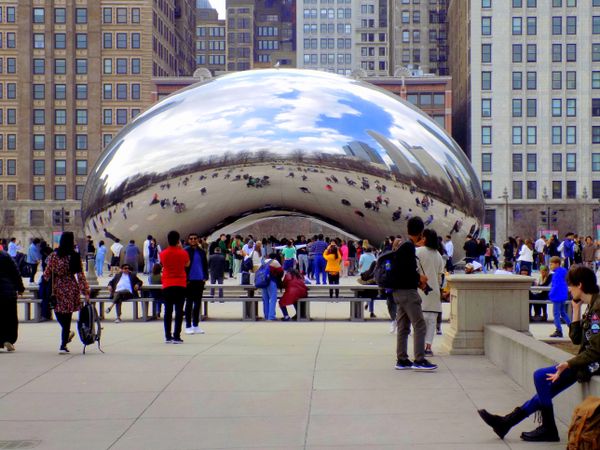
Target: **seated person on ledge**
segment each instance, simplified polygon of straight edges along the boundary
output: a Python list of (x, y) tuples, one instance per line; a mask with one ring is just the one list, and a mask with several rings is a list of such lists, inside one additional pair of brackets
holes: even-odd
[[(568, 288), (572, 296), (573, 320), (570, 326), (570, 337), (573, 343), (580, 346), (578, 354), (572, 358), (555, 366), (538, 369), (533, 374), (534, 382), (537, 393), (529, 400), (506, 416), (492, 415), (484, 409), (477, 411), (481, 417), (502, 440), (510, 429), (535, 412), (541, 411), (541, 426), (530, 432), (523, 432), (520, 438), (526, 441), (543, 442), (556, 442), (560, 441), (554, 417), (552, 399), (557, 395), (571, 386), (577, 381), (582, 382), (589, 381), (592, 375), (600, 375), (600, 296), (595, 274), (592, 270), (581, 265), (573, 265), (569, 271), (567, 277)], [(582, 304), (588, 305), (586, 312), (581, 319)]]
[(122, 301), (131, 299), (135, 297), (139, 297), (139, 291), (143, 283), (135, 274), (131, 272), (131, 267), (127, 264), (123, 264), (121, 267), (121, 271), (110, 280), (108, 287), (113, 303), (106, 309), (106, 313), (110, 313), (113, 307), (116, 306), (117, 319), (114, 321), (117, 323), (121, 322), (121, 305)]

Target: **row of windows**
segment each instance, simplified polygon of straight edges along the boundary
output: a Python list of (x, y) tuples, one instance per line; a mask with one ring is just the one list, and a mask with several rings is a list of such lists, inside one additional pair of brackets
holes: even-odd
[[(33, 75), (44, 75), (46, 72), (46, 64), (47, 60), (42, 58), (34, 58), (32, 62)], [(77, 59), (73, 60), (73, 69), (77, 75), (84, 75), (88, 73), (88, 59)], [(53, 60), (54, 62), (53, 74), (57, 75), (67, 75), (67, 59), (57, 58)]]
[[(16, 23), (16, 8), (10, 6), (3, 8), (0, 5), (0, 22), (1, 24), (4, 20), (6, 23)], [(3, 10), (5, 14), (3, 16)]]
[(128, 83), (119, 83), (113, 84), (107, 83), (103, 85), (103, 100), (112, 100), (113, 98), (117, 100), (140, 100), (141, 96), (141, 85), (138, 83), (126, 84)]
[[(44, 185), (32, 185), (32, 200), (46, 200), (46, 194)], [(54, 185), (54, 191), (53, 200), (67, 200), (67, 185)], [(86, 186), (80, 185), (76, 185), (75, 196), (75, 200), (81, 200), (83, 197), (83, 193)]]
[(6, 68), (6, 73), (11, 74), (17, 73), (16, 72), (16, 68), (17, 66), (16, 62), (16, 58), (12, 57), (9, 57), (5, 58), (6, 62), (6, 67), (4, 63), (4, 58), (0, 57), (0, 74), (2, 74)]
[[(33, 125), (46, 125), (46, 111), (43, 109), (33, 109), (32, 111)], [(54, 125), (67, 125), (67, 109), (54, 109)], [(75, 125), (88, 125), (88, 109), (75, 109)]]
[[(62, 151), (67, 150), (67, 135), (63, 134), (55, 134), (53, 139), (54, 141), (54, 150), (58, 151)], [(46, 150), (46, 135), (42, 134), (34, 134), (33, 137), (33, 143), (32, 141), (33, 150), (40, 151)], [(88, 136), (85, 134), (75, 134), (75, 150), (88, 150)]]
[[(537, 200), (537, 181), (512, 181), (512, 199), (523, 199), (525, 194), (525, 198), (531, 200)], [(552, 181), (552, 199), (563, 199), (563, 181)], [(577, 182), (569, 180), (570, 181), (566, 181), (566, 199), (575, 199), (577, 195)], [(484, 198), (489, 199), (493, 198), (492, 187), (492, 182), (488, 180), (482, 180), (482, 189)], [(600, 198), (600, 181), (592, 181), (592, 198)], [(525, 186), (526, 192), (522, 192)]]
[[(44, 24), (46, 20), (46, 12), (45, 8), (36, 7), (32, 9), (32, 19), (33, 23), (38, 24)], [(75, 24), (88, 24), (88, 12), (87, 8), (75, 8)], [(54, 8), (54, 24), (65, 24), (67, 21), (67, 12), (66, 8)]]
[[(512, 8), (522, 8), (524, 5), (528, 8), (537, 8), (537, 0), (512, 0)], [(481, 7), (484, 9), (488, 9), (492, 7), (492, 0), (481, 0)], [(565, 0), (564, 5), (567, 7), (577, 7), (577, 0)], [(563, 1), (564, 0), (552, 0), (552, 7), (563, 7)], [(600, 0), (593, 0), (593, 6), (600, 6)], [(501, 1), (503, 8), (504, 6), (504, 0)]]
[(327, 19), (331, 20), (338, 19), (350, 19), (352, 16), (352, 8), (337, 8), (337, 16), (335, 8), (322, 8), (319, 12), (319, 16), (317, 16), (318, 9), (303, 9), (303, 15), (304, 19), (316, 19), (319, 17), (322, 19)]
[(271, 40), (259, 40), (258, 43), (258, 49), (261, 50), (278, 50), (279, 48), (279, 41)]
[(5, 161), (6, 169), (6, 175), (9, 176), (16, 176), (17, 170), (17, 163), (16, 159), (8, 159), (4, 160), (0, 159), (0, 175), (4, 175), (3, 161), (4, 163)]
[(0, 151), (4, 150), (4, 143), (6, 139), (6, 150), (11, 151), (12, 151), (16, 150), (17, 144), (17, 138), (16, 134), (0, 134)]
[[(32, 95), (34, 100), (44, 100), (46, 97), (46, 84), (32, 84)], [(74, 84), (74, 91), (75, 99), (80, 100), (87, 100), (88, 96), (88, 84)], [(55, 84), (54, 87), (53, 98), (56, 100), (67, 100), (67, 84)]]
[[(481, 71), (481, 89), (488, 91), (492, 89), (492, 71)], [(515, 70), (512, 74), (512, 90), (523, 90), (523, 72)], [(552, 88), (556, 90), (563, 89), (563, 79), (562, 72), (558, 71), (553, 71), (551, 76)], [(575, 71), (565, 71), (565, 89), (576, 89), (576, 80), (577, 76)], [(526, 80), (526, 89), (533, 90), (537, 89), (537, 72), (525, 72)], [(591, 76), (591, 85), (592, 89), (600, 89), (600, 71), (592, 71)], [(598, 44), (598, 61), (600, 61), (600, 44)]]
[[(376, 48), (374, 47), (369, 47), (361, 46), (361, 56), (364, 57), (372, 57), (376, 56)], [(382, 56), (382, 57), (386, 56), (386, 48), (384, 47), (377, 47), (377, 52), (378, 56)], [(350, 49), (351, 47), (352, 46), (348, 46), (348, 41), (346, 41), (345, 44), (346, 48)], [(338, 48), (341, 48), (340, 44), (338, 39)]]
[[(522, 35), (524, 30), (523, 22), (525, 18), (525, 33), (528, 35), (537, 35), (537, 17), (512, 17), (512, 28), (511, 26), (512, 35)], [(577, 16), (566, 16), (564, 22), (564, 32), (568, 35), (577, 35)], [(563, 16), (553, 16), (551, 23), (551, 31), (552, 35), (563, 35)], [(492, 16), (483, 16), (481, 20), (481, 34), (484, 36), (492, 36)], [(592, 30), (593, 34), (600, 34), (600, 16), (592, 16)]]
[(277, 36), (279, 35), (278, 31), (278, 27), (266, 26), (260, 26), (258, 27), (257, 28), (257, 35), (260, 36)]
[[(75, 49), (88, 49), (88, 37), (87, 33), (75, 33)], [(46, 49), (46, 37), (44, 33), (33, 33), (33, 49)], [(54, 33), (54, 42), (55, 48), (60, 49), (66, 48), (66, 33)]]
[[(14, 32), (6, 32), (5, 34), (1, 33), (0, 34), (0, 48), (4, 48), (4, 46), (9, 49), (16, 48), (16, 33)], [(3, 38), (4, 35), (4, 40)]]
[[(410, 16), (410, 11), (404, 10), (405, 11), (401, 11), (401, 23), (403, 24), (407, 24), (411, 23)], [(412, 23), (417, 24), (421, 23), (421, 14), (419, 10), (415, 10), (414, 12), (413, 10), (413, 18)]]
[[(219, 26), (221, 27), (214, 27), (198, 26), (196, 29), (196, 35), (199, 37), (203, 37), (207, 36), (214, 37), (225, 37), (225, 27)], [(277, 29), (277, 27), (274, 28)], [(258, 27), (261, 28), (263, 27)]]
[[(492, 145), (492, 126), (481, 126), (481, 145)], [(526, 144), (529, 145), (537, 144), (537, 126), (525, 126), (526, 134)], [(523, 144), (523, 127), (519, 126), (512, 126), (512, 145), (519, 145)], [(577, 132), (575, 126), (568, 126), (565, 128), (566, 134), (565, 144), (576, 144), (576, 136)], [(552, 144), (562, 144), (562, 127), (558, 126), (552, 126), (551, 130), (552, 134)], [(600, 144), (600, 126), (592, 126), (592, 144)]]
[(443, 108), (445, 104), (445, 93), (422, 93), (416, 94), (407, 94), (407, 100), (411, 103), (420, 107), (424, 107), (428, 108), (432, 106)]
[(226, 49), (225, 45), (225, 41), (218, 40), (220, 41), (212, 40), (208, 41), (202, 40), (198, 40), (200, 41), (196, 41), (196, 50), (201, 51), (211, 50), (219, 50), (223, 51)]
[(119, 58), (113, 59), (109, 58), (105, 58), (103, 61), (103, 74), (111, 74), (124, 75), (128, 74), (128, 68), (131, 74), (141, 74), (141, 60), (138, 58)]
[[(376, 69), (376, 62), (374, 61), (361, 61), (361, 68), (365, 70), (369, 70), (371, 71)], [(377, 70), (386, 70), (387, 66), (386, 62), (384, 61), (379, 61), (377, 64)]]
[(334, 34), (337, 30), (337, 34), (352, 34), (352, 24), (336, 23), (321, 23), (320, 26), (317, 24), (304, 24), (303, 29), (305, 34), (316, 34), (319, 32), (316, 30), (320, 30), (320, 34)]
[[(128, 8), (120, 7), (114, 8), (115, 12), (111, 7), (103, 8), (102, 15), (104, 24), (112, 24), (114, 19), (117, 24), (128, 24)], [(131, 8), (130, 15), (130, 23), (136, 24), (140, 24), (140, 14), (141, 16), (140, 8)]]
[[(536, 172), (538, 164), (537, 159), (538, 155), (535, 153), (526, 153), (524, 161), (523, 154), (515, 152), (512, 156), (512, 172), (523, 172), (524, 166), (527, 172)], [(576, 153), (566, 153), (564, 158), (565, 162), (565, 168), (567, 172), (577, 172), (577, 157)], [(563, 172), (563, 153), (552, 153), (551, 160), (552, 172)], [(481, 166), (482, 173), (492, 173), (492, 153), (482, 153)], [(600, 153), (592, 153), (592, 171), (600, 172)]]
[[(8, 184), (10, 185), (6, 185), (6, 200), (15, 201), (16, 199), (16, 191), (17, 193), (16, 185)], [(0, 200), (4, 199), (3, 198), (3, 186), (4, 185), (0, 184)], [(9, 211), (10, 210), (5, 210), (5, 212), (4, 223), (8, 225), (10, 221), (7, 221), (7, 219), (6, 215)], [(14, 210), (13, 213), (12, 219), (14, 222)]]
[[(225, 65), (226, 61), (226, 55), (208, 55), (208, 59), (206, 55), (196, 55), (196, 61), (198, 65), (203, 65), (207, 64), (214, 65)], [(270, 62), (270, 55), (259, 55), (259, 62)], [(269, 57), (264, 61), (260, 61), (260, 56), (264, 56)]]
[[(110, 109), (103, 109), (103, 125), (126, 125), (128, 121), (129, 110), (125, 108), (118, 108), (114, 110)], [(130, 111), (131, 119), (135, 118), (140, 112), (140, 109), (132, 108)]]
[[(361, 42), (376, 42), (375, 37), (376, 33), (361, 33)], [(377, 33), (377, 36), (378, 40), (377, 42), (386, 42), (386, 33)]]
[[(336, 59), (336, 54), (332, 53), (324, 54), (326, 53), (320, 55), (321, 64), (335, 64), (337, 58), (337, 64), (344, 64), (348, 65), (352, 63), (352, 55), (339, 53)], [(315, 54), (304, 54), (303, 56), (304, 64), (317, 64), (319, 55)]]
[[(332, 38), (320, 38), (320, 47), (322, 49), (336, 49), (336, 39)], [(349, 38), (337, 38), (337, 49), (352, 49), (351, 39)], [(319, 40), (313, 37), (312, 39), (304, 39), (304, 49), (315, 49), (319, 48), (317, 45)]]
[[(32, 163), (33, 165), (32, 170), (33, 176), (42, 176), (46, 175), (46, 161), (43, 159), (34, 159)], [(53, 175), (58, 176), (67, 176), (67, 160), (54, 160), (54, 168)], [(88, 172), (88, 160), (75, 160), (75, 176), (87, 176)], [(16, 175), (16, 172), (11, 175)]]
[[(115, 48), (120, 49), (128, 49), (128, 33), (123, 32), (119, 32), (115, 33), (105, 32), (103, 35), (103, 49), (113, 49), (113, 44)], [(141, 46), (141, 34), (136, 32), (130, 33), (130, 41), (132, 49), (139, 49)], [(114, 44), (113, 43), (114, 38)]]
[[(577, 44), (564, 44), (565, 52), (564, 59), (568, 62), (577, 62)], [(523, 44), (512, 44), (512, 63), (520, 63), (524, 61), (523, 48)], [(526, 44), (525, 49), (525, 58), (526, 62), (537, 62), (537, 44)], [(492, 63), (492, 44), (481, 44), (481, 63)], [(563, 44), (552, 44), (552, 49), (551, 54), (552, 62), (563, 62)], [(600, 44), (594, 43), (592, 46), (592, 62), (600, 62)]]

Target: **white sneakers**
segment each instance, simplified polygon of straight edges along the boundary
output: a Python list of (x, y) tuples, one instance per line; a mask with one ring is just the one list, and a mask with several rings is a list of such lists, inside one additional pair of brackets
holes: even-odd
[(205, 334), (205, 331), (200, 328), (199, 326), (194, 326), (196, 327), (186, 327), (185, 330), (185, 334), (189, 335), (198, 334)]
[(395, 321), (391, 321), (390, 326), (389, 334), (396, 334), (397, 332), (397, 322)]
[(9, 342), (4, 342), (4, 344), (3, 345), (7, 352), (14, 352), (15, 350), (15, 348), (13, 344)]

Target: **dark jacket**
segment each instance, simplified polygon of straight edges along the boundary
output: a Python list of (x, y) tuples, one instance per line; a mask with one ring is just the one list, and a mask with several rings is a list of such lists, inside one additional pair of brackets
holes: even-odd
[[(198, 250), (200, 255), (204, 276), (204, 281), (208, 280), (208, 266), (207, 257), (206, 253), (202, 247), (198, 246), (197, 250)], [(185, 268), (187, 277), (189, 282), (189, 275), (192, 265), (193, 265), (196, 252), (191, 246), (187, 246), (183, 249), (188, 253), (190, 259), (190, 263), (188, 267)]]
[(12, 257), (5, 251), (0, 251), (0, 298), (16, 298), (17, 293), (23, 293), (25, 289), (19, 272), (16, 264)]
[(288, 273), (283, 277), (283, 286), (285, 290), (279, 302), (280, 306), (286, 306), (294, 304), (301, 298), (306, 298), (308, 295), (308, 291), (305, 283), (303, 278), (294, 277)]
[(600, 369), (597, 364), (600, 364), (600, 294), (594, 294), (587, 311), (583, 316), (581, 321), (572, 322), (569, 331), (569, 336), (573, 343), (580, 346), (579, 353), (568, 361), (569, 367), (577, 372), (577, 377), (579, 381), (588, 381), (592, 375), (600, 375)]
[(471, 240), (466, 241), (463, 247), (465, 251), (465, 256), (468, 258), (478, 258), (479, 254), (479, 250), (477, 242), (475, 240), (471, 239)]
[(420, 276), (417, 269), (415, 246), (413, 242), (407, 239), (396, 251), (392, 253), (391, 262), (395, 281), (391, 289), (402, 289), (406, 290), (413, 289), (417, 290), (420, 280)]
[(224, 255), (220, 253), (215, 253), (209, 256), (208, 263), (208, 267), (209, 273), (213, 276), (217, 278), (223, 277), (227, 267), (227, 263), (226, 259)]
[[(140, 289), (143, 283), (135, 274), (129, 273), (128, 275), (130, 279), (131, 286), (133, 290), (133, 295), (140, 297)], [(112, 289), (113, 293), (116, 292), (116, 288), (123, 274), (124, 273), (119, 273), (110, 280), (108, 284)], [(133, 288), (137, 285), (138, 289), (137, 291)], [(112, 299), (112, 294), (111, 297)]]

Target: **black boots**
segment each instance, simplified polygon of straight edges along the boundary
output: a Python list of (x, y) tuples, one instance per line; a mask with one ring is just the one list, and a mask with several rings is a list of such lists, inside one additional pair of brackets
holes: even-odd
[(494, 415), (489, 413), (485, 409), (477, 410), (480, 416), (486, 424), (493, 428), (494, 431), (502, 440), (511, 428), (526, 418), (527, 414), (518, 406), (515, 410), (505, 416)]
[(559, 436), (554, 417), (553, 406), (543, 407), (540, 409), (542, 421), (542, 425), (530, 432), (523, 432), (521, 435), (521, 439), (525, 441), (536, 442), (556, 442), (560, 441)]

